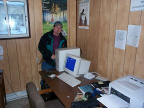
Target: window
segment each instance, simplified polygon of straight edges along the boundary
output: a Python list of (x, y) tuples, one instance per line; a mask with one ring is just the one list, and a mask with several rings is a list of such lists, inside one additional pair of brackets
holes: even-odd
[(0, 27), (1, 25), (0, 30), (0, 39), (13, 38), (19, 38), (26, 37), (30, 37), (29, 34), (28, 15), (27, 4), (27, 0), (0, 0)]

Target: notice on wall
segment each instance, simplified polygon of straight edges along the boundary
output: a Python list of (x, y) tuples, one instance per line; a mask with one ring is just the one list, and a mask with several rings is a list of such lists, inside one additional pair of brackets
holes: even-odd
[(144, 0), (131, 0), (130, 12), (131, 11), (139, 11), (144, 10)]
[(125, 50), (126, 39), (127, 31), (121, 30), (116, 30), (115, 43), (115, 48), (119, 48), (120, 49)]
[(127, 43), (126, 44), (131, 46), (138, 47), (139, 41), (141, 30), (141, 26), (137, 25), (128, 25), (128, 30), (127, 39)]
[(0, 44), (0, 55), (3, 55), (3, 48)]
[(0, 60), (3, 60), (3, 56), (0, 56)]
[(0, 44), (0, 60), (3, 60), (3, 48)]
[(78, 23), (79, 22), (78, 26), (79, 24), (78, 28), (85, 29), (89, 29), (89, 10), (90, 0), (82, 0), (84, 1), (79, 1), (79, 18), (78, 21), (79, 19)]

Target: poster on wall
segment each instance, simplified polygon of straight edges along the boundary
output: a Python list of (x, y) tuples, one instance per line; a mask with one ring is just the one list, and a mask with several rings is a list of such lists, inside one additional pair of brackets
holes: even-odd
[(130, 12), (131, 11), (139, 11), (144, 10), (144, 0), (131, 0)]
[(45, 33), (50, 31), (54, 28), (53, 27), (54, 22), (58, 21), (62, 22), (63, 26), (62, 33), (64, 37), (65, 35), (66, 40), (67, 38), (67, 0), (42, 0), (42, 8), (43, 24), (43, 34), (45, 34)]
[(81, 0), (83, 1), (79, 1), (79, 13), (78, 24), (78, 28), (85, 29), (89, 29), (89, 10), (90, 0)]

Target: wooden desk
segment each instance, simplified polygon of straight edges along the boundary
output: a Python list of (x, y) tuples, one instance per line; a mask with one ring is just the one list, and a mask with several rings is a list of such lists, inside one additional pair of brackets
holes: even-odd
[(4, 80), (3, 71), (0, 70), (0, 108), (5, 108), (6, 100), (6, 94), (5, 89)]
[[(77, 88), (80, 86), (90, 84), (97, 81), (96, 79), (89, 80), (85, 78), (82, 76), (78, 77), (77, 79), (81, 81), (81, 84), (78, 85), (74, 87), (72, 87), (65, 83), (59, 79), (57, 77), (53, 79), (44, 77), (45, 74), (49, 72), (41, 71), (39, 72), (40, 74), (47, 83), (57, 96), (66, 108), (71, 108), (71, 104), (74, 100), (75, 97), (77, 93), (81, 93), (81, 91)], [(51, 73), (55, 73), (56, 75), (60, 74), (62, 73), (60, 73), (55, 70), (51, 70), (50, 69)]]

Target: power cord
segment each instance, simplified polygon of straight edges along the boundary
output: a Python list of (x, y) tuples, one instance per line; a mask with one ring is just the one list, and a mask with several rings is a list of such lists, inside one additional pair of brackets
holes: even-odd
[(90, 72), (92, 73), (96, 75), (96, 76), (100, 76), (101, 75), (96, 72)]
[(96, 75), (95, 79), (102, 81), (108, 81), (108, 78), (103, 77), (99, 74), (96, 72), (91, 72), (91, 73)]

